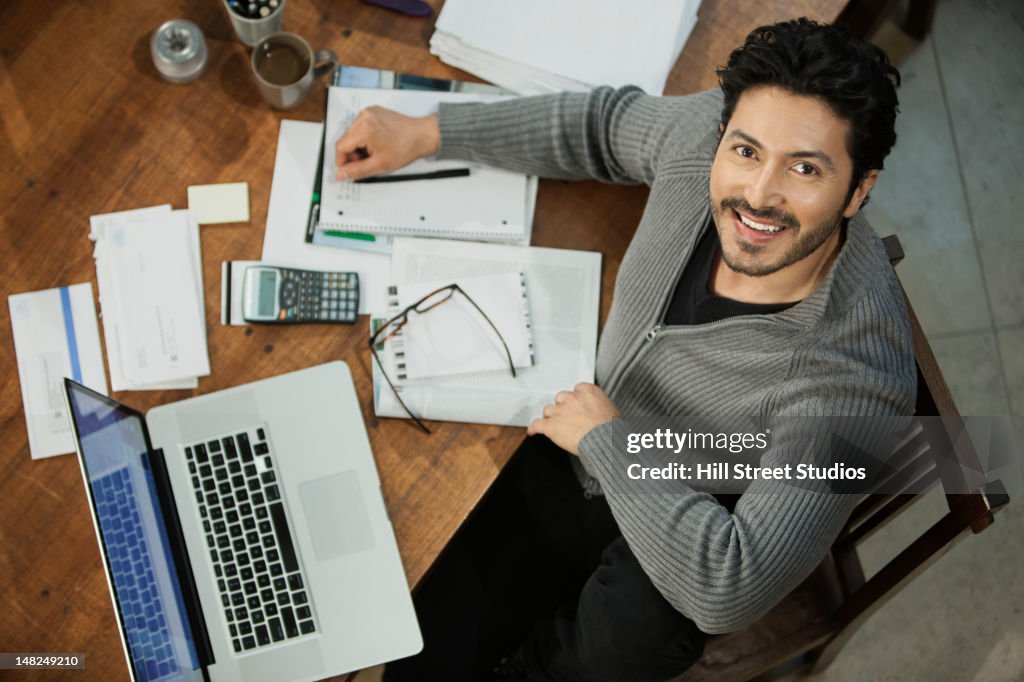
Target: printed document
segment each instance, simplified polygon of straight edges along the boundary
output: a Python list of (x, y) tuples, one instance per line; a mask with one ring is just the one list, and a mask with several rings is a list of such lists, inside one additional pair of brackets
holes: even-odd
[[(595, 252), (411, 238), (396, 238), (392, 259), (392, 280), (400, 287), (403, 283), (521, 272), (525, 275), (534, 350), (534, 365), (518, 371), (514, 379), (507, 369), (467, 374), (395, 381), (405, 402), (416, 415), (426, 419), (522, 426), (528, 425), (559, 390), (571, 389), (577, 383), (594, 381), (600, 289), (601, 254)], [(384, 417), (408, 417), (374, 364), (374, 402), (376, 415)], [(394, 378), (398, 367), (393, 352), (386, 343), (382, 360)], [(376, 317), (391, 317), (384, 312)]]

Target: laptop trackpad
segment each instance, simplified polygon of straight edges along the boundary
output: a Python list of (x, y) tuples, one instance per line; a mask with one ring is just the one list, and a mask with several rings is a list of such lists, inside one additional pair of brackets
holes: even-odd
[(322, 562), (369, 549), (374, 546), (374, 538), (360, 488), (357, 472), (346, 471), (329, 477), (306, 482), (299, 485), (299, 492), (317, 560)]

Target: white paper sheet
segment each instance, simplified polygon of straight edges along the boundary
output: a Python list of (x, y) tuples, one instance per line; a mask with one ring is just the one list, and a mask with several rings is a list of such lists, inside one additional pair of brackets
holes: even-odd
[[(534, 366), (519, 371), (514, 379), (507, 370), (398, 382), (404, 401), (420, 417), (437, 420), (527, 426), (558, 391), (572, 388), (577, 382), (594, 380), (600, 286), (601, 254), (593, 252), (422, 239), (396, 238), (392, 261), (392, 277), (398, 285), (409, 282), (522, 271), (526, 277), (535, 355)], [(405, 413), (374, 363), (375, 414), (386, 417), (406, 417)], [(393, 354), (386, 349), (382, 360), (395, 372)]]
[(137, 383), (146, 384), (210, 374), (210, 370), (200, 309), (194, 291), (186, 284), (195, 278), (187, 223), (178, 215), (172, 213), (129, 229), (115, 228), (111, 240), (108, 263), (112, 270), (113, 282), (119, 292), (117, 316), (121, 321), (121, 341), (127, 353), (122, 355), (123, 366)]
[(355, 272), (359, 274), (361, 294), (360, 313), (364, 314), (371, 310), (384, 310), (387, 305), (387, 290), (390, 255), (368, 253), (306, 243), (304, 239), (316, 173), (323, 124), (282, 119), (280, 129), (261, 260), (283, 266), (319, 270)]
[[(509, 369), (509, 356), (517, 369), (529, 367), (533, 361), (528, 302), (524, 273), (508, 272), (499, 274), (404, 284), (397, 287), (397, 309), (402, 310), (439, 288), (455, 283), (476, 303), (487, 317), (483, 317), (466, 297), (456, 292), (450, 300), (422, 314), (410, 314), (407, 323), (394, 338), (394, 351), (403, 355), (404, 367), (396, 376), (401, 380)], [(498, 329), (500, 339), (488, 322), (487, 318)], [(509, 349), (507, 354), (501, 342), (502, 338)]]
[(73, 452), (74, 443), (63, 395), (63, 378), (68, 377), (105, 395), (107, 391), (91, 284), (84, 284), (13, 295), (8, 298), (31, 456), (35, 459)]

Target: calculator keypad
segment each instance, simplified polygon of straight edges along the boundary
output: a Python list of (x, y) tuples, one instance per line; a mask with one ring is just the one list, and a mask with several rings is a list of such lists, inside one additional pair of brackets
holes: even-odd
[(280, 308), (279, 321), (288, 322), (315, 322), (354, 323), (358, 317), (359, 297), (358, 273), (300, 271), (282, 269), (282, 284), (280, 292)]

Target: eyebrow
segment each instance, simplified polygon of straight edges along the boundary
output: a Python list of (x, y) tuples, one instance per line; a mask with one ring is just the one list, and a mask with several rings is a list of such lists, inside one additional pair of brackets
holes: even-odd
[[(800, 150), (789, 154), (789, 158), (806, 158), (815, 159), (821, 162), (831, 172), (835, 172), (835, 165), (829, 155), (821, 151), (815, 150)], [(755, 138), (749, 135), (740, 129), (736, 129), (730, 133), (729, 138), (736, 137), (756, 147), (762, 148), (765, 146)]]

